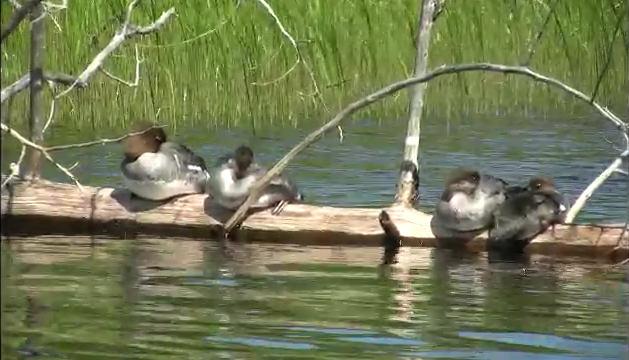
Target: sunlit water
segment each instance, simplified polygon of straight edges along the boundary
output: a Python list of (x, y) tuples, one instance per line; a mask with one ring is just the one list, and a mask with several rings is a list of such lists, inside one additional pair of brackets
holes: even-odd
[(525, 272), (520, 264), (488, 264), (484, 257), (457, 256), (441, 251), (416, 248), (403, 250), (396, 268), (379, 269), (380, 249), (238, 245), (225, 249), (215, 243), (178, 240), (149, 240), (105, 241), (94, 239), (39, 238), (2, 243), (2, 358), (89, 359), (402, 359), (627, 359), (628, 287), (620, 275), (598, 265), (535, 258)]

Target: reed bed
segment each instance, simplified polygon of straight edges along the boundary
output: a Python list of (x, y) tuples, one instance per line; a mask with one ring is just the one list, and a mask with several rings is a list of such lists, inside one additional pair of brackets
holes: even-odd
[[(257, 1), (153, 0), (142, 2), (134, 15), (136, 23), (149, 22), (170, 6), (175, 6), (178, 14), (160, 33), (136, 41), (146, 59), (142, 66), (140, 86), (131, 89), (100, 75), (94, 78), (88, 89), (76, 92), (59, 103), (57, 126), (86, 127), (119, 127), (136, 117), (156, 118), (171, 125), (258, 127), (275, 124), (294, 126), (305, 121), (317, 123), (349, 101), (390, 82), (406, 77), (411, 73), (414, 53), (413, 43), (418, 7), (418, 0), (382, 1), (364, 0), (335, 2), (318, 0), (269, 1), (286, 28), (297, 41), (304, 62), (285, 75), (296, 61), (296, 51), (280, 32), (274, 20)], [(624, 108), (627, 82), (627, 2), (614, 0), (582, 1), (561, 0), (537, 1), (493, 0), (482, 1), (451, 0), (434, 28), (430, 58), (431, 66), (480, 61), (513, 64), (525, 61), (532, 40), (545, 22), (550, 9), (554, 9), (529, 64), (532, 68), (564, 80), (571, 85), (590, 93), (597, 87), (599, 74), (604, 73), (597, 90), (597, 100), (606, 105)], [(493, 74), (466, 74), (436, 80), (429, 85), (426, 110), (430, 116), (453, 116), (466, 113), (545, 113), (589, 111), (568, 98), (524, 79)], [(126, 1), (112, 0), (105, 2), (72, 2), (68, 10), (56, 16), (58, 27), (48, 20), (47, 68), (77, 74), (110, 39), (127, 5)], [(28, 70), (28, 25), (23, 23), (21, 30), (2, 45), (2, 85), (6, 86)], [(408, 99), (405, 93), (362, 112), (360, 117), (373, 117), (385, 120), (404, 118)], [(108, 71), (128, 79), (134, 76), (134, 45), (128, 43), (106, 63)], [(27, 110), (28, 95), (22, 94), (9, 104), (12, 119), (21, 119)], [(2, 2), (2, 20), (6, 20), (11, 12), (6, 2)]]

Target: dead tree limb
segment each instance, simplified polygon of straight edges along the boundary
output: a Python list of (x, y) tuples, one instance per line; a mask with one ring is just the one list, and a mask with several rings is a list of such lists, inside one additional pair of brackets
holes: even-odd
[(587, 201), (602, 184), (615, 173), (619, 173), (623, 174), (623, 171), (619, 168), (624, 164), (626, 164), (629, 156), (629, 137), (625, 133), (625, 138), (627, 142), (627, 149), (616, 158), (595, 180), (591, 182), (585, 190), (581, 194), (572, 206), (567, 214), (566, 213), (565, 223), (572, 223), (577, 214), (581, 211)]
[(116, 33), (109, 43), (104, 49), (100, 51), (92, 61), (77, 78), (75, 83), (62, 92), (55, 96), (56, 100), (68, 94), (78, 84), (87, 83), (93, 74), (97, 72), (102, 66), (104, 62), (116, 49), (122, 45), (124, 41), (133, 37), (147, 35), (158, 31), (175, 12), (175, 8), (173, 7), (161, 14), (159, 18), (152, 23), (146, 26), (137, 26), (130, 23), (132, 10), (139, 4), (139, 0), (134, 0), (128, 5), (125, 21), (120, 29)]
[(255, 202), (263, 188), (267, 186), (274, 177), (281, 173), (291, 160), (330, 130), (359, 110), (416, 83), (426, 82), (441, 76), (467, 72), (477, 72), (482, 71), (521, 75), (561, 90), (592, 106), (604, 117), (615, 124), (618, 128), (626, 132), (629, 126), (605, 107), (595, 102), (584, 93), (573, 88), (556, 79), (539, 74), (526, 67), (511, 66), (487, 63), (475, 63), (450, 66), (443, 66), (422, 76), (407, 79), (391, 84), (348, 105), (331, 120), (321, 127), (310, 134), (292, 149), (281, 159), (261, 178), (255, 183), (247, 199), (237, 210), (225, 224), (224, 229), (228, 234), (242, 219), (251, 205)]
[[(43, 142), (44, 103), (43, 94), (44, 79), (43, 74), (43, 69), (45, 61), (46, 42), (45, 35), (45, 9), (41, 3), (35, 6), (30, 12), (31, 23), (30, 40), (30, 82), (29, 121), (29, 140), (34, 143), (41, 146)], [(25, 169), (24, 177), (29, 177), (38, 178), (41, 153), (30, 147), (25, 154), (29, 164)]]
[(11, 18), (10, 18), (2, 29), (0, 35), (0, 43), (4, 42), (19, 26), (22, 21), (37, 7), (38, 7), (43, 0), (31, 0), (26, 3), (20, 7), (16, 9)]
[[(407, 135), (405, 140), (403, 160), (414, 164), (416, 169), (406, 167), (401, 169), (398, 181), (395, 203), (411, 207), (418, 197), (418, 185), (415, 170), (419, 171), (418, 159), (421, 127), (421, 120), (427, 83), (422, 83), (417, 83), (410, 87), (410, 95), (408, 111), (408, 116)], [(433, 21), (436, 17), (437, 7), (443, 7), (443, 4), (438, 5), (438, 0), (423, 0), (419, 15), (418, 27), (416, 43), (416, 55), (413, 73), (413, 78), (424, 75), (428, 66), (429, 54), (430, 37)]]
[[(63, 74), (44, 74), (43, 69), (44, 43), (43, 22), (45, 14), (42, 3), (30, 11), (31, 16), (34, 20), (31, 35), (31, 71), (16, 82), (2, 90), (2, 103), (27, 87), (31, 86), (31, 118), (29, 122), (31, 133), (29, 140), (5, 124), (2, 124), (2, 130), (19, 141), (22, 145), (22, 150), (26, 149), (30, 160), (29, 170), (25, 177), (38, 174), (39, 156), (43, 155), (48, 160), (74, 181), (81, 191), (82, 186), (68, 168), (61, 165), (50, 156), (49, 152), (120, 141), (132, 134), (115, 139), (104, 139), (82, 144), (69, 145), (47, 148), (43, 146), (43, 129), (48, 128), (54, 115), (55, 101), (69, 92), (76, 87), (85, 87), (93, 74), (102, 67), (104, 60), (126, 40), (134, 36), (150, 34), (160, 29), (175, 12), (173, 7), (162, 14), (156, 21), (146, 26), (137, 26), (130, 23), (131, 13), (140, 0), (133, 0), (127, 8), (125, 22), (109, 43), (92, 61), (82, 73), (76, 78)], [(67, 89), (53, 98), (50, 116), (44, 127), (43, 121), (43, 106), (40, 94), (43, 86), (44, 79), (69, 85)], [(22, 154), (17, 164), (11, 164), (11, 175), (3, 183), (9, 181), (16, 169), (21, 170)], [(139, 81), (139, 66), (141, 61), (136, 47), (136, 82)], [(24, 5), (17, 10), (24, 10)]]
[[(1, 90), (0, 97), (0, 104), (11, 98), (30, 86), (30, 73), (23, 76), (15, 82)], [(43, 75), (44, 78), (47, 82), (55, 84), (61, 84), (69, 86), (77, 82), (77, 78), (67, 74), (59, 73), (53, 73), (45, 71)], [(87, 83), (79, 82), (74, 86), (81, 88), (87, 87)]]

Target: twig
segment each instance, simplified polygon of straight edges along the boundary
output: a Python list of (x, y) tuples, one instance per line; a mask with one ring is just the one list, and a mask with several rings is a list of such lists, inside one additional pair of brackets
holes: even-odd
[[(310, 96), (318, 96), (321, 103), (326, 111), (330, 111), (329, 110), (318, 85), (315, 78), (314, 73), (304, 58), (298, 46), (297, 42), (291, 34), (286, 29), (273, 9), (266, 0), (255, 0), (262, 5), (273, 19), (282, 34), (290, 43), (295, 50), (296, 58), (295, 62), (284, 74), (273, 80), (263, 83), (253, 82), (252, 85), (257, 86), (264, 86), (274, 84), (285, 78), (300, 64), (302, 64), (308, 73), (314, 88), (314, 93)], [(343, 142), (343, 132), (342, 127), (338, 126), (340, 142)]]
[(28, 140), (16, 131), (12, 129), (4, 123), (0, 123), (0, 129), (16, 139), (24, 146), (29, 147), (40, 152), (45, 158), (56, 166), (60, 170), (71, 179), (73, 180), (81, 192), (83, 191), (83, 187), (75, 177), (68, 169), (61, 165), (53, 159), (45, 148)]
[[(69, 172), (78, 165), (78, 162), (67, 168), (64, 167), (55, 161), (50, 154), (51, 152), (65, 150), (92, 147), (90, 146), (101, 145), (112, 143), (117, 143), (129, 137), (142, 134), (154, 128), (161, 128), (166, 126), (164, 125), (156, 125), (138, 132), (129, 133), (119, 137), (110, 139), (100, 139), (83, 143), (46, 147), (40, 146), (30, 141), (4, 123), (0, 124), (1, 130), (18, 140), (22, 145), (22, 152), (18, 160), (17, 164), (11, 164), (13, 174), (8, 176), (11, 177), (17, 176), (19, 172), (13, 175), (14, 167), (19, 171), (19, 167), (23, 159), (26, 147), (29, 147), (42, 153), (46, 159), (52, 163), (74, 181), (82, 192), (82, 187), (76, 178)], [(5, 179), (2, 185), (4, 187), (5, 183), (8, 183), (9, 179)]]
[(429, 81), (441, 76), (466, 72), (474, 72), (483, 71), (522, 75), (530, 78), (538, 82), (544, 83), (568, 93), (594, 107), (604, 117), (626, 131), (627, 125), (604, 106), (592, 101), (588, 96), (556, 79), (539, 74), (525, 67), (503, 65), (487, 63), (475, 63), (441, 67), (422, 76), (406, 79), (389, 85), (350, 104), (324, 125), (309, 135), (292, 149), (280, 160), (262, 177), (254, 184), (247, 199), (230, 218), (225, 224), (225, 233), (230, 233), (236, 224), (240, 222), (251, 205), (255, 202), (261, 191), (269, 182), (285, 168), (292, 159), (331, 129), (360, 109), (376, 102), (414, 84)]
[(48, 118), (42, 130), (43, 133), (46, 133), (45, 132), (50, 125), (56, 113), (56, 99), (52, 98)]
[(40, 4), (44, 0), (30, 0), (25, 4), (17, 8), (9, 21), (5, 25), (2, 29), (0, 35), (0, 43), (4, 42), (4, 40), (10, 36), (18, 27), (21, 22), (30, 14), (32, 10)]
[[(18, 80), (12, 84), (8, 86), (1, 90), (0, 97), (0, 103), (4, 103), (4, 102), (30, 86), (30, 73), (23, 76)], [(57, 84), (57, 83), (70, 86), (76, 83), (75, 87), (83, 88), (87, 86), (87, 83), (83, 82), (79, 82), (77, 78), (72, 77), (71, 75), (60, 73), (56, 73), (44, 72), (44, 79), (49, 82)]]
[(175, 8), (173, 7), (166, 11), (155, 21), (149, 25), (141, 27), (136, 26), (130, 23), (131, 14), (136, 5), (138, 4), (139, 0), (135, 0), (130, 3), (128, 7), (125, 21), (120, 30), (114, 36), (106, 47), (98, 53), (92, 61), (77, 78), (75, 83), (59, 94), (54, 98), (58, 99), (68, 94), (78, 84), (83, 83), (87, 83), (93, 74), (101, 68), (105, 60), (126, 40), (132, 37), (150, 34), (160, 29), (175, 12)]
[(62, 145), (47, 147), (43, 148), (48, 152), (52, 152), (72, 149), (85, 148), (97, 145), (103, 145), (113, 143), (117, 143), (129, 137), (139, 135), (154, 128), (162, 128), (166, 125), (156, 125), (142, 131), (130, 133), (116, 138), (106, 139), (100, 139), (88, 142), (66, 145)]
[(555, 8), (557, 7), (559, 0), (555, 0), (549, 9), (546, 17), (543, 23), (538, 31), (537, 30), (535, 37), (531, 41), (528, 48), (527, 55), (523, 61), (521, 61), (521, 66), (528, 66), (535, 52), (535, 49), (542, 37), (545, 29), (554, 13), (555, 13)]
[[(163, 44), (159, 45), (147, 44), (140, 44), (139, 46), (142, 48), (166, 48), (184, 45), (188, 44), (201, 39), (207, 36), (212, 34), (217, 31), (236, 16), (232, 15), (224, 19), (215, 27), (211, 29), (187, 39), (180, 42), (175, 43)], [(239, 0), (235, 5), (233, 10), (235, 15), (235, 9), (236, 10), (242, 5), (242, 0)]]
[(139, 85), (140, 77), (140, 64), (145, 60), (142, 58), (140, 58), (138, 47), (136, 44), (135, 48), (136, 60), (135, 74), (135, 78), (133, 82), (125, 81), (125, 80), (114, 75), (110, 73), (103, 68), (99, 69), (108, 77), (129, 87), (136, 87)]
[(0, 188), (4, 189), (7, 184), (14, 178), (20, 175), (20, 167), (22, 163), (26, 153), (26, 146), (22, 145), (20, 154), (17, 163), (12, 163), (10, 164), (10, 168), (11, 172), (2, 183), (0, 187)]

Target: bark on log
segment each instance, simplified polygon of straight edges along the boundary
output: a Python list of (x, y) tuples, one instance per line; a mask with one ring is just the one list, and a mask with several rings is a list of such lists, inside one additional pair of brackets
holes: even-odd
[[(143, 235), (164, 237), (213, 238), (222, 227), (222, 222), (228, 219), (232, 213), (219, 209), (207, 195), (192, 195), (181, 197), (165, 203), (158, 203), (131, 198), (127, 190), (85, 186), (82, 194), (74, 185), (57, 183), (41, 180), (35, 183), (15, 183), (2, 192), (2, 234), (8, 236), (70, 235), (108, 235), (127, 238)], [(239, 240), (258, 242), (309, 245), (346, 245), (381, 246), (383, 231), (379, 225), (378, 216), (382, 208), (346, 208), (300, 204), (291, 204), (278, 216), (272, 216), (269, 211), (262, 211), (251, 215), (244, 221), (238, 233)], [(550, 255), (577, 255), (610, 257), (614, 260), (627, 258), (629, 254), (629, 233), (624, 225), (571, 224), (556, 227), (554, 234), (550, 231), (540, 235), (527, 247), (527, 251)], [(404, 246), (435, 247), (439, 244), (430, 227), (431, 215), (399, 205), (386, 209), (402, 236)], [(484, 251), (486, 232), (467, 242), (467, 248), (472, 251)]]

